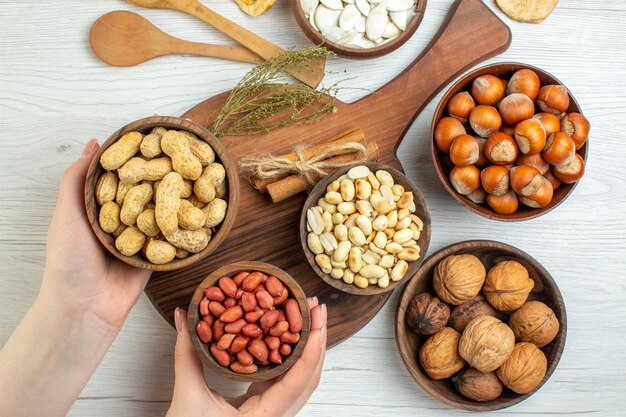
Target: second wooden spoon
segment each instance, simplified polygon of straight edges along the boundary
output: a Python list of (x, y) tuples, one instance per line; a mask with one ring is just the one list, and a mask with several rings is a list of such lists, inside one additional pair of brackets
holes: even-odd
[(89, 40), (91, 48), (97, 57), (108, 64), (116, 66), (132, 66), (160, 56), (175, 54), (182, 54), (202, 56), (252, 63), (262, 63), (263, 59), (248, 49), (240, 46), (215, 45), (191, 42), (182, 40), (167, 34), (159, 29), (146, 19), (138, 14), (126, 11), (115, 11), (104, 15), (94, 22), (90, 32)]

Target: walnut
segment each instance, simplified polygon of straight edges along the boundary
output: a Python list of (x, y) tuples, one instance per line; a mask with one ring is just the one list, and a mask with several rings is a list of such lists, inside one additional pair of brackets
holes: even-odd
[(490, 401), (499, 397), (503, 389), (502, 384), (494, 372), (483, 373), (473, 368), (469, 368), (454, 377), (452, 381), (459, 392), (466, 397), (479, 402)]
[(477, 317), (485, 315), (496, 317), (496, 311), (486, 301), (482, 295), (479, 295), (474, 298), (454, 308), (450, 316), (449, 325), (457, 331), (462, 332), (470, 321)]
[(439, 298), (428, 293), (421, 293), (411, 299), (406, 311), (406, 316), (407, 322), (410, 328), (417, 333), (421, 334), (430, 335), (437, 333), (445, 327), (448, 321), (450, 314), (450, 309), (447, 304), (443, 303)]
[(527, 269), (517, 261), (503, 261), (498, 263), (490, 269), (487, 275), (483, 291), (489, 303), (498, 310), (503, 311), (513, 311), (521, 307), (525, 302), (530, 292), (534, 286), (534, 282), (529, 276)]
[(515, 335), (518, 342), (529, 342), (541, 347), (547, 345), (555, 338), (559, 331), (559, 322), (552, 309), (543, 303), (538, 301), (531, 301), (526, 303), (519, 309), (512, 314), (509, 320), (509, 324)]
[(515, 337), (512, 331), (507, 325), (496, 318), (489, 316), (482, 316), (476, 318), (469, 323), (462, 334), (459, 344), (459, 354), (473, 367), (482, 372), (490, 372), (495, 370), (504, 363), (511, 353), (515, 344)]
[(496, 372), (503, 384), (513, 391), (519, 394), (523, 394), (528, 393), (536, 389), (544, 378), (547, 368), (547, 359), (543, 352), (533, 343), (522, 342), (515, 345), (514, 349), (510, 356)]
[(422, 346), (419, 351), (419, 360), (426, 373), (433, 379), (438, 380), (448, 378), (464, 367), (466, 362), (459, 355), (458, 350), (459, 340), (462, 334), (449, 327), (445, 327), (444, 329), (429, 338)]
[(435, 269), (433, 276), (433, 284), (436, 292), (441, 299), (451, 304), (458, 305), (470, 300), (478, 294), (485, 281), (486, 270), (483, 264), (477, 257), (467, 254), (461, 255), (453, 255), (449, 256), (439, 263)]

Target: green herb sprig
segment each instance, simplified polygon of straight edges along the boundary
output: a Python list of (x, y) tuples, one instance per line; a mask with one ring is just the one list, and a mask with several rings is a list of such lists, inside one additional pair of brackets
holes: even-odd
[(236, 135), (248, 135), (267, 132), (282, 126), (297, 124), (311, 123), (336, 110), (334, 98), (340, 89), (338, 83), (317, 90), (302, 84), (286, 84), (283, 72), (287, 67), (305, 67), (313, 61), (335, 55), (321, 45), (295, 51), (288, 51), (255, 67), (242, 78), (232, 91), (211, 127), (211, 131), (217, 137)]

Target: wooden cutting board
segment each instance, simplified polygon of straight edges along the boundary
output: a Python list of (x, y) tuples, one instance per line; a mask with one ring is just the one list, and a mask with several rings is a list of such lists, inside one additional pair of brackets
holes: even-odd
[[(337, 102), (338, 111), (314, 124), (289, 126), (262, 135), (223, 137), (223, 142), (235, 161), (251, 153), (266, 152), (277, 154), (289, 153), (296, 145), (303, 143), (310, 145), (322, 143), (338, 133), (355, 126), (361, 127), (367, 140), (376, 141), (380, 152), (380, 162), (402, 169), (396, 155), (396, 151), (410, 125), (431, 98), (455, 77), (468, 68), (507, 49), (511, 40), (510, 29), (480, 0), (459, 0), (453, 6), (440, 31), (423, 53), (403, 72), (376, 92), (350, 104)], [(151, 301), (166, 320), (173, 325), (173, 313), (176, 307), (186, 308), (198, 284), (209, 274), (221, 266), (237, 261), (264, 261), (280, 267), (296, 278), (308, 296), (317, 296), (328, 308), (328, 346), (335, 345), (351, 336), (369, 322), (385, 303), (391, 293), (374, 296), (362, 296), (343, 293), (324, 283), (309, 266), (301, 250), (299, 240), (298, 221), (305, 194), (275, 204), (250, 186), (246, 180), (241, 178), (240, 208), (230, 235), (216, 252), (193, 266), (177, 271), (154, 274), (147, 285), (146, 292)], [(201, 103), (182, 116), (208, 127), (227, 97), (227, 91)]]

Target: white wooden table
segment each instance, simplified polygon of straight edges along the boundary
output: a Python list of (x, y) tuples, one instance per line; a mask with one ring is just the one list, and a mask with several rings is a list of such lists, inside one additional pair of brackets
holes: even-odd
[[(556, 75), (572, 90), (592, 124), (590, 155), (585, 178), (568, 200), (554, 212), (529, 222), (506, 224), (479, 218), (456, 203), (441, 187), (429, 157), (428, 131), (437, 97), (415, 121), (398, 153), (405, 169), (420, 186), (431, 210), (434, 225), (430, 253), (457, 241), (481, 238), (502, 240), (535, 256), (556, 278), (566, 302), (569, 326), (565, 353), (551, 379), (529, 400), (496, 414), (516, 415), (582, 414), (606, 417), (624, 415), (626, 406), (626, 174), (626, 2), (619, 0), (563, 0), (551, 17), (540, 25), (519, 24), (504, 17), (492, 1), (488, 2), (513, 30), (512, 48), (492, 61), (512, 60), (536, 65)], [(230, 40), (199, 21), (175, 11), (138, 9), (121, 0), (0, 0), (0, 345), (5, 342), (36, 295), (44, 263), (45, 237), (63, 170), (76, 159), (89, 137), (104, 139), (125, 123), (154, 113), (178, 115), (204, 99), (232, 87), (250, 67), (243, 64), (195, 57), (166, 57), (132, 68), (110, 68), (94, 58), (86, 42), (90, 25), (97, 17), (114, 9), (137, 11), (171, 34), (195, 41), (226, 43)], [(397, 352), (393, 329), (397, 293), (380, 313), (355, 336), (328, 352), (320, 386), (301, 413), (305, 416), (449, 416), (462, 414), (429, 397), (410, 377)], [(121, 334), (70, 413), (74, 416), (160, 416), (168, 409), (173, 385), (173, 350), (175, 334), (144, 296), (133, 310)], [(429, 0), (423, 23), (411, 40), (398, 51), (377, 60), (357, 62), (334, 58), (327, 69), (341, 73), (328, 77), (327, 82), (354, 76), (346, 85), (374, 90), (390, 80), (413, 60), (436, 33), (453, 0)], [(295, 23), (288, 0), (282, 0), (262, 18), (247, 17), (229, 0), (206, 2), (218, 12), (284, 47), (301, 47), (309, 44)], [(229, 397), (242, 391), (245, 387), (207, 374), (210, 385)], [(349, 102), (367, 93), (360, 89), (340, 96)]]

